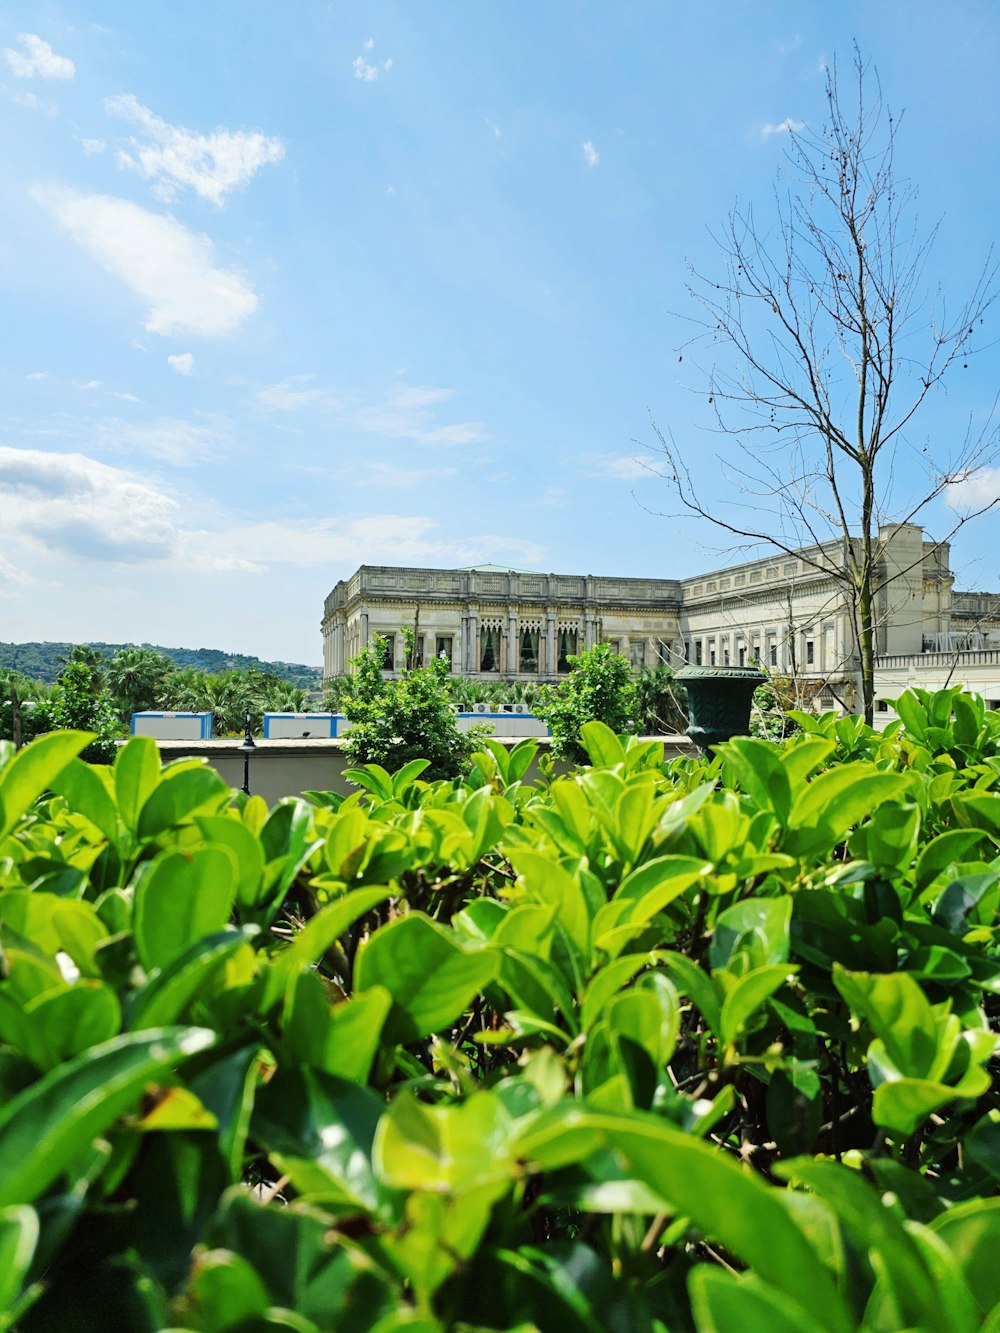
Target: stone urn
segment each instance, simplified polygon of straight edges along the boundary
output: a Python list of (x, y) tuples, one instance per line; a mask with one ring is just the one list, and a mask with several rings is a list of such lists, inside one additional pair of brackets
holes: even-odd
[(687, 665), (676, 673), (676, 679), (687, 689), (689, 725), (685, 732), (702, 751), (731, 737), (748, 734), (751, 702), (755, 689), (767, 680), (766, 674), (755, 668), (747, 667)]

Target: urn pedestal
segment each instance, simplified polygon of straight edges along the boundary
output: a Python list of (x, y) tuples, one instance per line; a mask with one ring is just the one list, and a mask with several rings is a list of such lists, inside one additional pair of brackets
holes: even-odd
[(748, 734), (751, 702), (754, 690), (768, 679), (764, 673), (755, 668), (716, 666), (689, 666), (680, 669), (675, 678), (687, 688), (689, 725), (685, 732), (702, 751), (731, 737)]

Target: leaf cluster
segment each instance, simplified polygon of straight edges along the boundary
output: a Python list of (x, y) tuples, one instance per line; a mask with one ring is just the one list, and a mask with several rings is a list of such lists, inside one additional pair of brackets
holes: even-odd
[[(88, 733), (55, 731), (16, 753), (0, 744), (0, 1328), (373, 1330), (774, 1330), (832, 1333), (995, 1329), (1000, 1321), (1000, 1103), (996, 1062), (1000, 953), (1000, 717), (959, 691), (904, 696), (899, 721), (880, 735), (855, 718), (801, 716), (802, 731), (782, 744), (746, 737), (721, 745), (713, 758), (664, 761), (663, 745), (587, 721), (579, 733), (588, 761), (557, 779), (530, 781), (537, 744), (484, 741), (458, 777), (432, 780), (425, 756), (393, 772), (371, 762), (355, 770), (356, 793), (285, 800), (269, 811), (192, 759), (161, 766), (152, 740), (134, 737), (107, 767), (81, 761)], [(359, 672), (375, 703), (381, 682)]]

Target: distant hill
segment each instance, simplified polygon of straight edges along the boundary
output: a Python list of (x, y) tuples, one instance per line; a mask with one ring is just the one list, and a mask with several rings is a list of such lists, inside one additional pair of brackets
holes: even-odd
[[(172, 660), (179, 667), (200, 669), (215, 675), (230, 670), (245, 670), (254, 669), (274, 675), (280, 680), (308, 689), (320, 689), (323, 675), (319, 668), (302, 664), (276, 661), (266, 661), (254, 656), (207, 648), (177, 648), (145, 643), (137, 645), (93, 642), (86, 645), (97, 650), (109, 659), (121, 648), (131, 646), (150, 647)], [(75, 645), (71, 643), (45, 642), (10, 643), (0, 641), (0, 669), (14, 669), (36, 680), (51, 684), (55, 681), (63, 661)]]

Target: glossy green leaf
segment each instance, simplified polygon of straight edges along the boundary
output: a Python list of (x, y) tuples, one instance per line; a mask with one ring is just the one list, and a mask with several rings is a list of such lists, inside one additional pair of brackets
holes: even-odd
[(257, 1318), (264, 1316), (270, 1304), (269, 1293), (252, 1265), (241, 1256), (230, 1251), (217, 1249), (197, 1254), (193, 1262), (190, 1289), (190, 1294), (197, 1306), (200, 1326), (221, 1333), (239, 1333)]
[(140, 813), (145, 803), (160, 781), (161, 765), (158, 748), (153, 737), (137, 736), (132, 738), (118, 751), (113, 770), (118, 811), (132, 833), (137, 830)]
[(391, 895), (388, 887), (378, 886), (358, 889), (344, 895), (316, 913), (301, 931), (297, 932), (290, 946), (281, 952), (270, 964), (260, 1002), (261, 1011), (267, 1012), (284, 997), (287, 990), (303, 967), (315, 964), (357, 920)]
[(780, 849), (793, 855), (806, 855), (818, 850), (832, 849), (848, 830), (860, 822), (883, 802), (899, 798), (909, 786), (908, 779), (900, 774), (875, 772), (870, 764), (854, 763), (830, 769), (813, 779), (794, 801), (787, 828)]
[(771, 996), (781, 987), (794, 969), (785, 964), (773, 964), (753, 970), (740, 978), (726, 996), (723, 1003), (719, 1023), (720, 1039), (726, 1044), (732, 1044), (736, 1042), (746, 1025)]
[(702, 1265), (692, 1270), (689, 1282), (693, 1310), (699, 1333), (732, 1333), (737, 1329), (742, 1333), (821, 1333), (825, 1326), (813, 1318), (807, 1306), (766, 1285), (751, 1275), (740, 1276), (719, 1268)]
[(800, 1227), (783, 1194), (704, 1143), (649, 1116), (607, 1116), (567, 1107), (559, 1118), (550, 1113), (522, 1135), (518, 1145), (519, 1155), (544, 1169), (573, 1160), (572, 1152), (587, 1153), (594, 1141), (605, 1142), (618, 1153), (631, 1171), (670, 1208), (690, 1218), (705, 1234), (716, 1237), (763, 1280), (812, 1311), (828, 1333), (851, 1333), (851, 1322), (843, 1302), (815, 1249)]
[(216, 1034), (200, 1028), (168, 1028), (139, 1033), (128, 1033), (87, 1051), (50, 1072), (0, 1109), (0, 1207), (35, 1201), (86, 1149), (93, 1138), (134, 1105), (147, 1083), (214, 1044)]
[(33, 803), (93, 738), (93, 733), (68, 730), (56, 730), (38, 737), (15, 754), (0, 771), (0, 841), (4, 838)]
[(883, 1042), (892, 1060), (902, 1075), (917, 1079), (923, 1078), (937, 1061), (939, 1043), (938, 1028), (929, 1002), (916, 981), (906, 973), (879, 975), (846, 971), (838, 966), (833, 973), (834, 983), (853, 1012), (867, 1021), (872, 1030)]
[(142, 839), (153, 838), (190, 820), (198, 813), (214, 811), (227, 802), (231, 794), (229, 787), (215, 770), (199, 763), (198, 767), (171, 767), (164, 770), (161, 781), (153, 789), (144, 802), (137, 822), (137, 834)]
[(180, 1020), (188, 1007), (211, 983), (219, 968), (256, 937), (258, 928), (250, 926), (200, 935), (182, 952), (159, 969), (132, 997), (127, 1011), (127, 1027), (134, 1031), (171, 1024)]
[[(910, 1136), (929, 1116), (956, 1099), (956, 1090), (938, 1082), (915, 1078), (902, 1078), (880, 1084), (874, 1091), (872, 1115), (874, 1123), (905, 1138)], [(989, 1078), (984, 1073), (981, 1091), (986, 1091), (989, 1086)]]
[(381, 1196), (371, 1163), (372, 1142), (384, 1107), (380, 1099), (363, 1087), (315, 1070), (282, 1067), (257, 1093), (252, 1122), (253, 1137), (266, 1148), (276, 1164), (294, 1178), (298, 1191), (369, 1210), (377, 1208)]
[(355, 967), (355, 991), (363, 991), (372, 986), (383, 986), (393, 998), (394, 1006), (385, 1025), (386, 1039), (407, 1042), (446, 1028), (462, 1014), (478, 993), (498, 975), (501, 958), (495, 950), (470, 950), (459, 943), (455, 935), (421, 913), (412, 912), (377, 931), (359, 953)]
[(383, 801), (391, 801), (394, 795), (392, 779), (387, 771), (381, 765), (370, 763), (358, 768), (348, 768), (344, 770), (343, 777), (348, 781), (362, 787)]
[(117, 1035), (121, 1026), (121, 1009), (115, 992), (101, 982), (85, 980), (63, 990), (51, 991), (26, 1004), (24, 1014), (36, 1043), (35, 1050), (45, 1053), (42, 1061), (33, 1056), (41, 1069), (48, 1070), (84, 1051), (89, 1047), (99, 1045)]
[(254, 907), (258, 902), (264, 869), (264, 852), (260, 838), (237, 818), (221, 816), (196, 816), (196, 825), (208, 843), (226, 847), (232, 852), (237, 869), (237, 877), (235, 887), (235, 902), (240, 907)]
[(39, 1235), (39, 1220), (35, 1210), (23, 1205), (0, 1208), (0, 1328), (5, 1329), (9, 1327), (4, 1315), (11, 1311), (22, 1289), (34, 1255)]
[(754, 897), (745, 899), (724, 910), (717, 919), (709, 951), (709, 961), (713, 969), (726, 967), (736, 949), (741, 949), (747, 952), (754, 966), (787, 962), (789, 956), (792, 898), (788, 894), (777, 898)]
[(504, 1183), (514, 1177), (516, 1164), (511, 1152), (513, 1121), (501, 1101), (490, 1092), (480, 1091), (456, 1106), (428, 1106), (405, 1092), (395, 1098), (378, 1125), (372, 1154), (376, 1171), (385, 1182), (397, 1189), (434, 1191), (455, 1194)]
[(580, 1010), (581, 1026), (585, 1030), (598, 1019), (607, 1003), (643, 969), (653, 964), (658, 956), (654, 952), (621, 957), (599, 969), (589, 983), (583, 997)]
[(222, 847), (209, 846), (189, 853), (167, 853), (148, 865), (135, 886), (134, 931), (136, 949), (147, 970), (164, 966), (186, 950), (202, 936), (221, 931), (229, 919), (235, 898), (236, 868), (232, 854)]
[(934, 1283), (920, 1252), (902, 1224), (875, 1189), (857, 1173), (832, 1162), (800, 1158), (778, 1167), (778, 1174), (796, 1183), (808, 1185), (823, 1203), (834, 1211), (848, 1229), (877, 1261), (879, 1272), (891, 1290), (901, 1321), (896, 1328), (946, 1328)]
[(550, 856), (524, 848), (510, 849), (509, 857), (519, 877), (519, 883), (532, 900), (555, 908), (557, 921), (571, 942), (578, 959), (582, 961), (589, 958), (591, 913), (587, 897), (579, 878)]
[(738, 737), (730, 740), (719, 748), (725, 762), (734, 773), (742, 790), (750, 795), (759, 809), (772, 809), (782, 821), (787, 819), (792, 804), (792, 786), (782, 752), (769, 742), (751, 737)]
[(602, 722), (593, 719), (584, 723), (580, 729), (581, 743), (589, 756), (592, 764), (610, 767), (625, 763), (625, 753), (623, 745), (613, 731)]
[(931, 1230), (943, 1241), (954, 1258), (962, 1279), (980, 1311), (991, 1310), (1000, 1305), (1000, 1266), (996, 1263), (1000, 1242), (1000, 1197), (969, 1200), (941, 1213), (930, 1225)]
[(43, 954), (53, 958), (61, 951), (65, 951), (82, 971), (89, 975), (95, 975), (95, 954), (98, 946), (109, 934), (90, 902), (62, 898), (44, 892), (19, 890), (9, 890), (0, 894), (0, 925), (14, 930)]
[(118, 839), (118, 820), (110, 771), (105, 766), (92, 766), (74, 758), (50, 783), (52, 790), (63, 796), (74, 811), (83, 814), (111, 843)]

